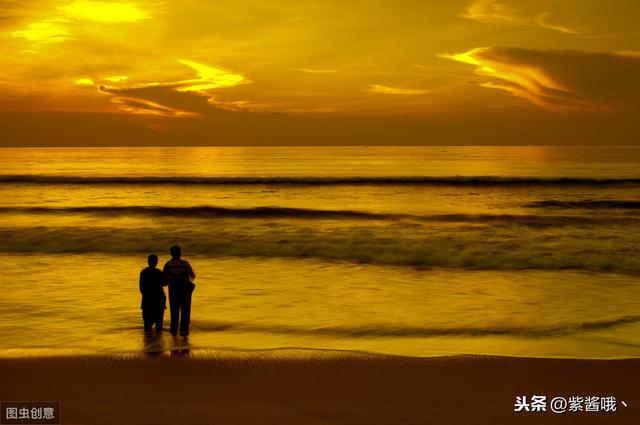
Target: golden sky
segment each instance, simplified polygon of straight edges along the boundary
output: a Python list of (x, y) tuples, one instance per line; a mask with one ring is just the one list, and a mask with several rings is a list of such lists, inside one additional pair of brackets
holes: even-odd
[(4, 128), (1, 145), (174, 145), (379, 144), (523, 144), (638, 143), (640, 101), (640, 3), (636, 0), (589, 1), (585, 0), (277, 0), (146, 0), (132, 1), (64, 0), (0, 0), (0, 124)]

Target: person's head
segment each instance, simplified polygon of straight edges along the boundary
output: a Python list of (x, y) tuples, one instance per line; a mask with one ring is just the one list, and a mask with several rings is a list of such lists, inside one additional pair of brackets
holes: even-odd
[(170, 253), (173, 259), (180, 259), (181, 255), (181, 250), (180, 246), (176, 245), (175, 245), (170, 248)]
[(152, 254), (148, 256), (148, 263), (150, 267), (155, 267), (158, 263), (158, 256), (154, 254)]

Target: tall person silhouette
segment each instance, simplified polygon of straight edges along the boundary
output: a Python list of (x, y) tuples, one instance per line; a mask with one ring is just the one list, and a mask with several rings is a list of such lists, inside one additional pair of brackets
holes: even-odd
[(167, 284), (164, 275), (156, 266), (158, 263), (158, 258), (154, 253), (148, 256), (148, 267), (144, 269), (140, 272), (139, 287), (142, 297), (141, 307), (145, 332), (151, 332), (154, 323), (158, 334), (163, 330), (163, 323), (164, 311), (166, 308), (166, 298), (163, 287)]
[(171, 260), (167, 261), (164, 266), (163, 271), (169, 283), (169, 291), (170, 313), (171, 318), (170, 331), (172, 335), (177, 335), (179, 327), (181, 337), (189, 335), (190, 316), (192, 293), (195, 288), (193, 281), (196, 276), (190, 264), (185, 260), (181, 259), (181, 249), (179, 245), (175, 245), (170, 248)]

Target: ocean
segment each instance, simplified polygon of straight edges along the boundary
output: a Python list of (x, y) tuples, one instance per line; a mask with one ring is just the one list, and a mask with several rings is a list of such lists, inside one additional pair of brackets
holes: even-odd
[[(542, 357), (611, 358), (640, 357), (640, 148), (615, 146), (581, 147), (304, 147), (118, 148), (0, 148), (0, 261), (3, 272), (0, 305), (0, 356), (58, 355), (68, 353), (155, 353), (176, 350), (265, 350), (279, 348), (358, 351), (409, 356), (472, 354)], [(138, 276), (150, 253), (159, 254), (161, 266), (169, 258), (168, 247), (179, 244), (197, 274), (192, 313), (192, 332), (187, 342), (169, 337), (150, 338), (143, 336)]]

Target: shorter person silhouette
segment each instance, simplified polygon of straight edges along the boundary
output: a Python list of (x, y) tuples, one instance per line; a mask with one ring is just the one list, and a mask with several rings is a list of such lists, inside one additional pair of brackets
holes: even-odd
[(189, 332), (191, 303), (192, 295), (195, 285), (192, 281), (196, 276), (189, 262), (181, 259), (181, 249), (179, 245), (175, 245), (170, 248), (170, 253), (173, 258), (165, 263), (163, 270), (169, 285), (169, 295), (171, 320), (170, 329), (172, 335), (176, 335), (179, 327), (181, 336), (187, 336)]
[(158, 257), (154, 253), (148, 256), (148, 266), (140, 272), (139, 288), (142, 295), (142, 301), (141, 305), (144, 327), (145, 332), (151, 332), (155, 323), (157, 334), (163, 330), (163, 323), (164, 311), (166, 308), (166, 297), (163, 287), (167, 285), (164, 273), (155, 267), (158, 263)]

